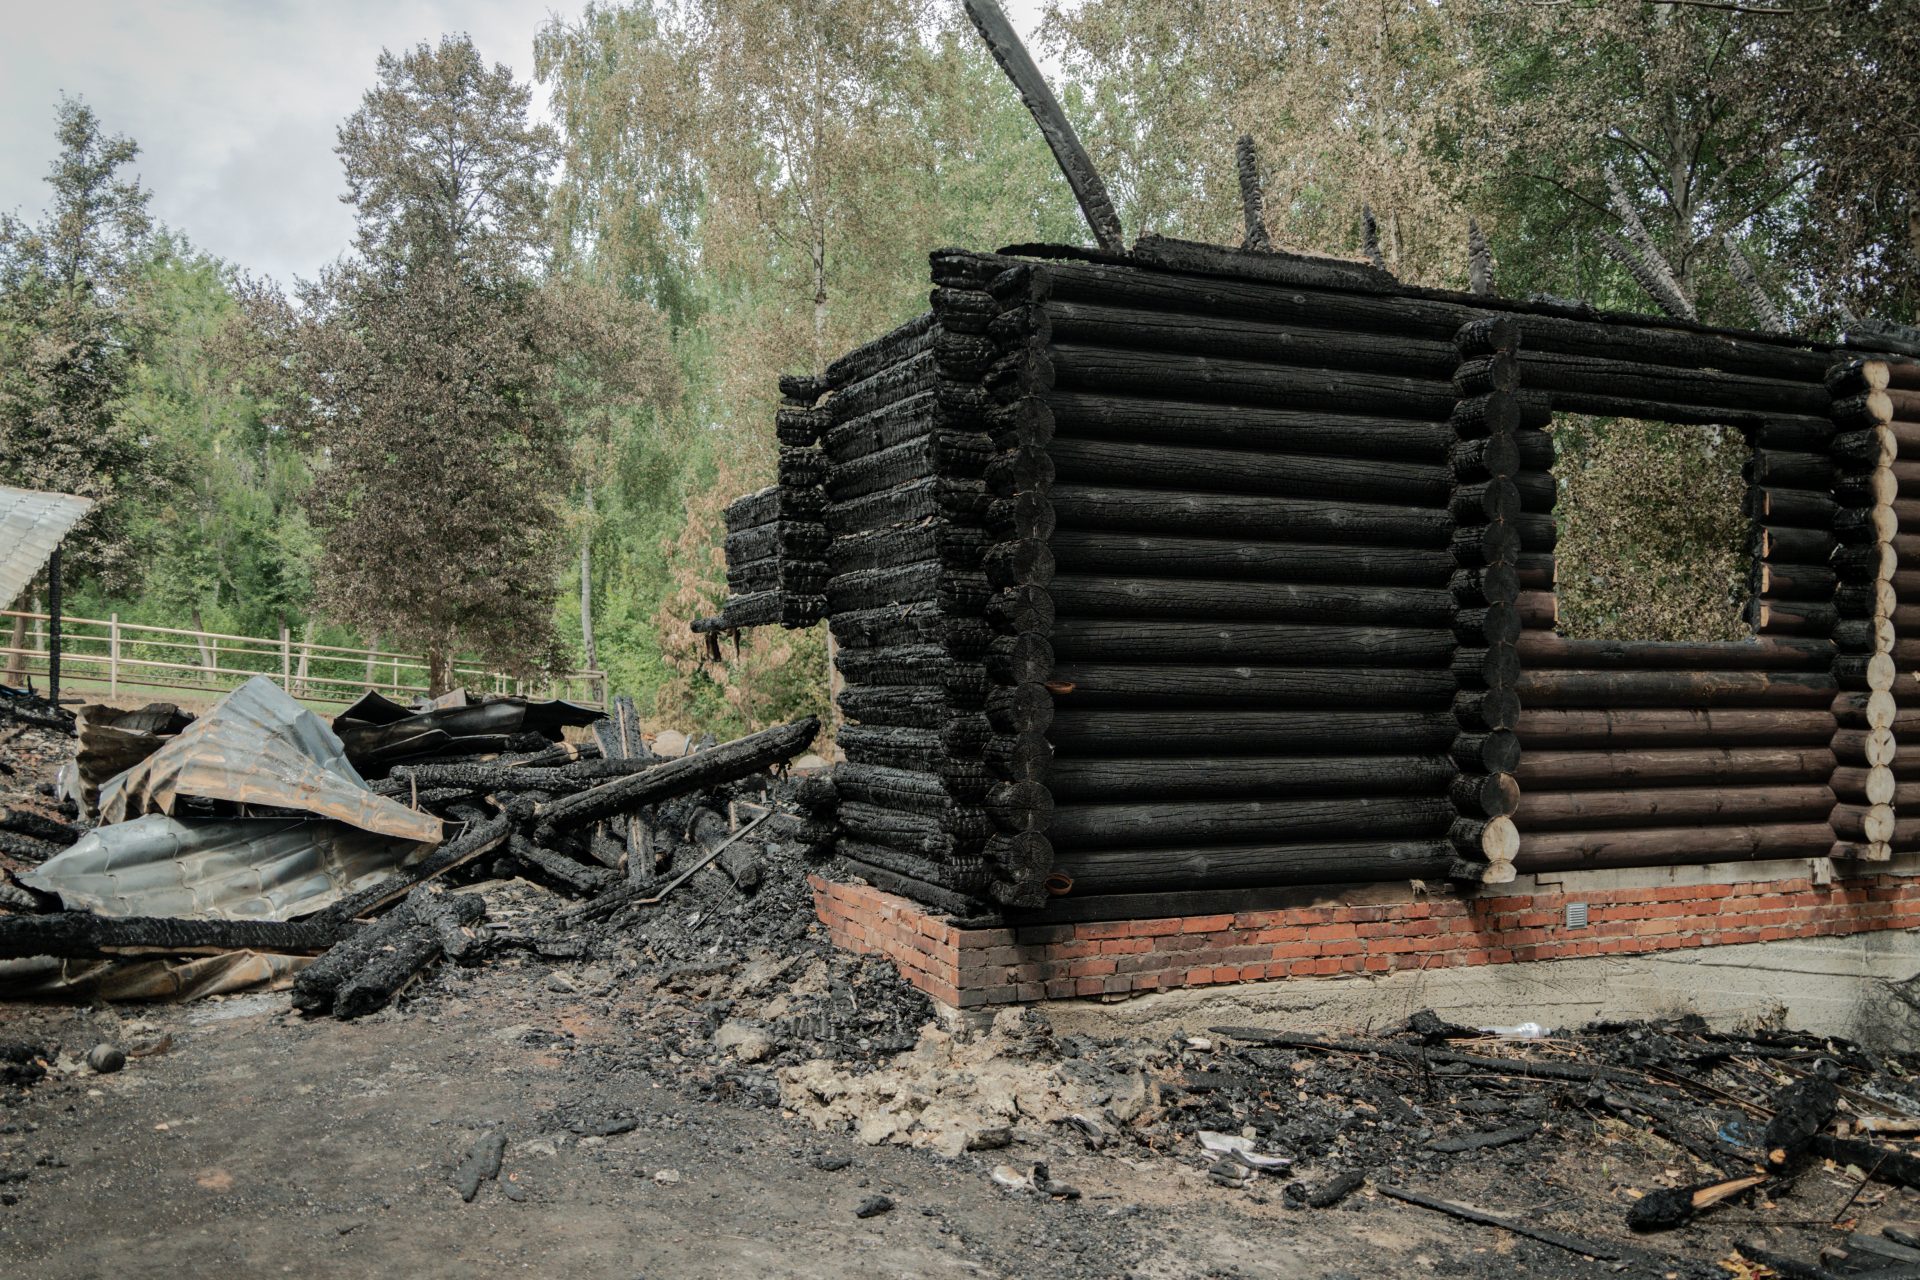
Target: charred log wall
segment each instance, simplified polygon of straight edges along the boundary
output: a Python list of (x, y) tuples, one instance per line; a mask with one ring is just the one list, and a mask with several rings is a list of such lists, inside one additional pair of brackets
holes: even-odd
[[(877, 883), (956, 910), (985, 901), (1032, 908), (1054, 894), (1127, 896), (1449, 875), (1498, 883), (1518, 872), (1876, 851), (1863, 824), (1890, 784), (1872, 742), (1895, 727), (1872, 661), (1920, 664), (1889, 638), (1900, 611), (1897, 532), (1899, 464), (1874, 441), (1899, 441), (1902, 398), (1880, 386), (1887, 413), (1856, 425), (1836, 403), (1880, 374), (1832, 371), (1833, 353), (1766, 338), (1405, 289), (1365, 269), (1161, 244), (1129, 261), (938, 252), (929, 313), (840, 361), (782, 410), (783, 445), (818, 450), (816, 471), (783, 460), (781, 495), (819, 475), (817, 573), (778, 571), (790, 592), (820, 582), (842, 687), (840, 853)], [(1579, 641), (1555, 633), (1553, 413), (1627, 416), (1740, 430), (1749, 442), (1753, 640), (1722, 645)], [(765, 582), (741, 562), (741, 591)]]

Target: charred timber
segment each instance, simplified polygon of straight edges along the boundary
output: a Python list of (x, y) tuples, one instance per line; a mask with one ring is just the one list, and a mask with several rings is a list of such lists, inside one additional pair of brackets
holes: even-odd
[(1415, 668), (1440, 667), (1449, 661), (1455, 646), (1449, 629), (1220, 622), (1216, 623), (1150, 620), (1101, 620), (1068, 617), (1056, 620), (1050, 640), (1054, 662), (1229, 662), (1366, 667)]
[(1061, 483), (1049, 495), (1061, 528), (1156, 533), (1187, 533), (1213, 537), (1242, 536), (1281, 542), (1348, 542), (1373, 546), (1444, 548), (1452, 533), (1452, 521), (1444, 507), (1421, 508), (1375, 503), (1324, 501), (1296, 498), (1266, 498), (1250, 494), (1215, 494)]
[(1454, 622), (1453, 599), (1443, 590), (1372, 587), (1341, 588), (1328, 586), (1196, 580), (1138, 579), (1061, 574), (1050, 589), (1057, 608), (1069, 616), (1085, 618), (1165, 618), (1336, 625), (1448, 626)]
[(1235, 449), (1270, 454), (1301, 454), (1402, 461), (1411, 464), (1437, 465), (1445, 461), (1455, 436), (1444, 420), (1423, 422), (1385, 416), (1369, 416), (1336, 410), (1322, 412), (1283, 408), (1237, 407), (1229, 413), (1208, 402), (1055, 390), (1045, 400), (1052, 413), (1056, 440), (1129, 442)]
[(1213, 711), (1203, 715), (1185, 711), (1130, 711), (1065, 708), (1056, 713), (1048, 735), (1063, 762), (1069, 756), (1144, 755), (1148, 754), (1241, 755), (1259, 752), (1343, 754), (1428, 754), (1449, 749), (1457, 732), (1450, 712), (1399, 713), (1344, 709), (1304, 712)]
[(818, 732), (820, 722), (812, 716), (793, 723), (773, 727), (725, 744), (658, 765), (644, 773), (611, 782), (540, 806), (536, 814), (543, 823), (562, 829), (571, 828), (755, 773), (784, 762), (807, 748)]
[(1163, 892), (1170, 883), (1195, 888), (1227, 888), (1348, 883), (1361, 880), (1443, 879), (1456, 854), (1450, 843), (1438, 839), (1252, 843), (1165, 847), (1155, 846), (1084, 848), (1056, 853), (1052, 868), (1072, 880), (1074, 896), (1109, 893)]
[(1445, 581), (1455, 565), (1445, 550), (1256, 541), (1240, 538), (1217, 538), (1095, 531), (1069, 528), (1056, 533), (1050, 543), (1057, 571), (1117, 576), (1187, 577), (1368, 585), (1432, 586)]
[(0, 959), (18, 959), (36, 956), (81, 957), (133, 954), (200, 954), (245, 950), (299, 954), (323, 951), (354, 935), (359, 926), (335, 921), (294, 922), (193, 920), (156, 917), (105, 917), (86, 912), (59, 912), (45, 915), (0, 915)]
[(1186, 491), (1266, 494), (1315, 498), (1349, 498), (1363, 501), (1435, 506), (1445, 503), (1453, 479), (1444, 466), (1302, 454), (1276, 454), (1185, 445), (1056, 439), (1050, 448), (1057, 483), (1141, 485)]
[[(1451, 673), (1445, 670), (1401, 670), (1341, 667), (1212, 666), (1173, 664), (1120, 664), (1065, 662), (1056, 665), (1048, 683), (1056, 695), (1070, 705), (1111, 707), (1234, 704), (1245, 706), (1301, 707), (1328, 706), (1355, 699), (1374, 707), (1426, 709), (1448, 705), (1456, 688)], [(1832, 697), (1831, 681), (1823, 703)]]
[(1057, 802), (1119, 801), (1132, 798), (1191, 799), (1273, 796), (1277, 794), (1438, 795), (1458, 771), (1444, 754), (1421, 755), (1299, 756), (1063, 758), (1054, 761), (1047, 780)]
[(1528, 668), (1579, 668), (1634, 671), (1655, 669), (1778, 670), (1825, 670), (1832, 654), (1829, 645), (1821, 639), (1784, 637), (1728, 642), (1684, 642), (1618, 641), (1568, 638), (1544, 631), (1528, 631), (1518, 642), (1519, 659)]
[(1146, 802), (1111, 804), (1061, 804), (1054, 810), (1047, 835), (1062, 858), (1068, 850), (1120, 846), (1297, 841), (1442, 836), (1456, 817), (1446, 797), (1395, 797), (1345, 797), (1335, 800), (1226, 800)]

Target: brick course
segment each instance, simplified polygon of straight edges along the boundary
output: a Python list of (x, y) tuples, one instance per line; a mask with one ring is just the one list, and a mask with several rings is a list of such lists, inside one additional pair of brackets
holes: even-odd
[[(1807, 877), (1733, 884), (1667, 885), (1574, 892), (1556, 889), (1495, 897), (1440, 897), (1398, 904), (1332, 905), (1200, 916), (983, 929), (958, 929), (911, 900), (867, 886), (810, 878), (817, 913), (836, 945), (851, 951), (887, 955), (910, 982), (948, 1005), (964, 1007), (1079, 996), (1124, 996), (1134, 992), (1298, 976), (1324, 976), (1644, 953), (1673, 949), (1920, 927), (1920, 880), (1875, 874), (1817, 886)], [(1565, 928), (1563, 907), (1571, 901), (1589, 904), (1589, 926)]]

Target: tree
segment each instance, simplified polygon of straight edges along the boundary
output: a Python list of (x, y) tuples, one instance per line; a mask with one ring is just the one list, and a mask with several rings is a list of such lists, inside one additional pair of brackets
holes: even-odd
[(132, 139), (103, 133), (95, 113), (80, 100), (63, 98), (56, 111), (60, 152), (47, 175), (52, 197), (41, 223), (31, 226), (18, 215), (0, 215), (0, 472), (9, 483), (88, 496), (98, 503), (67, 542), (72, 568), (111, 587), (131, 582), (138, 556), (130, 532), (128, 499), (139, 496), (157, 480), (154, 455), (122, 407), (153, 331), (144, 306), (141, 269), (151, 231), (145, 189), (123, 172), (139, 153)]
[(433, 691), (451, 687), (455, 655), (465, 652), (507, 670), (532, 674), (561, 660), (552, 606), (567, 556), (563, 503), (574, 482), (568, 418), (580, 394), (631, 395), (646, 376), (580, 290), (546, 289), (545, 176), (557, 155), (554, 131), (527, 120), (530, 93), (502, 64), (488, 68), (465, 36), (451, 36), (378, 61), (378, 81), (337, 135), (357, 230), (354, 253), (300, 288), (296, 306), (267, 289), (255, 294), (282, 418), (315, 446), (317, 463), (306, 506), (322, 545), (315, 583), (320, 602), (335, 617), (427, 651)]

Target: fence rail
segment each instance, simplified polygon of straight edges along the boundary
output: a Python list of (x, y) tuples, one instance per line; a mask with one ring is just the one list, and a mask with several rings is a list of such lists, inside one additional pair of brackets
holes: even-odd
[[(261, 673), (278, 679), (292, 696), (314, 703), (347, 705), (371, 688), (400, 700), (428, 692), (426, 656), (323, 644), (293, 638), (284, 628), (276, 639), (120, 622), (117, 614), (101, 619), (62, 616), (60, 629), (62, 688), (104, 685), (108, 698), (118, 697), (121, 688), (185, 690), (216, 696)], [(537, 681), (521, 680), (471, 664), (455, 662), (454, 682), (476, 692), (554, 697), (605, 706), (605, 674), (594, 670), (559, 673)], [(0, 662), (11, 684), (26, 676), (47, 677), (50, 616), (44, 613), (0, 610)], [(11, 642), (15, 625), (22, 626), (21, 644)]]

